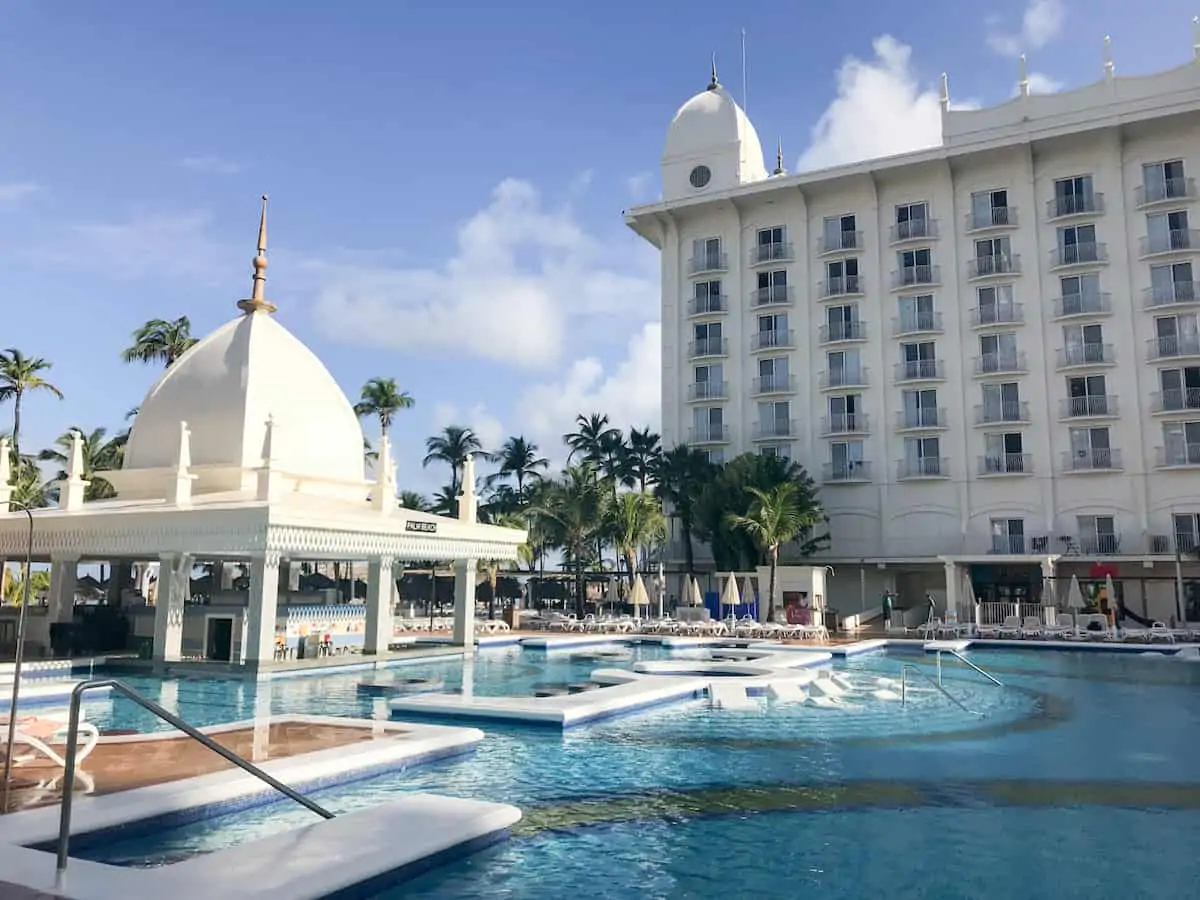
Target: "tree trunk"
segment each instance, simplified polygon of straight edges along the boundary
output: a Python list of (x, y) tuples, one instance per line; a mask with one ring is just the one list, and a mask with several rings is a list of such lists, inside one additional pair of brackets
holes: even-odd
[(22, 393), (19, 389), (13, 396), (14, 403), (13, 412), (12, 445), (12, 453), (16, 460), (16, 472), (19, 484), (22, 463), (20, 452), (21, 403), (22, 399)]
[(770, 623), (774, 623), (775, 606), (776, 578), (778, 558), (778, 546), (771, 548), (769, 552), (769, 581), (766, 622)]
[(576, 612), (577, 618), (584, 618), (586, 606), (584, 575), (584, 567), (582, 562), (577, 560), (575, 563), (576, 599)]
[(632, 592), (634, 584), (637, 567), (634, 551), (630, 548), (623, 554), (626, 565), (627, 565), (629, 586)]
[(685, 547), (685, 563), (688, 576), (694, 575), (694, 555), (691, 531), (692, 531), (690, 515), (680, 515), (680, 525)]

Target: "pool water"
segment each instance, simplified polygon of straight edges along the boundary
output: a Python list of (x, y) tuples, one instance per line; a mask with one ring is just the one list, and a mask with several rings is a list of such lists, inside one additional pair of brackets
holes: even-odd
[[(420, 876), (382, 898), (557, 898), (584, 891), (597, 898), (803, 895), (843, 898), (891, 895), (906, 898), (1193, 897), (1200, 868), (1194, 850), (1200, 837), (1200, 666), (1160, 657), (1005, 650), (972, 652), (968, 657), (1006, 683), (999, 689), (963, 666), (946, 664), (943, 683), (971, 712), (965, 712), (930, 689), (912, 694), (909, 705), (861, 698), (847, 709), (820, 709), (762, 699), (749, 711), (709, 709), (702, 700), (663, 707), (566, 731), (508, 725), (486, 727), (488, 737), (473, 755), (321, 791), (318, 799), (340, 812), (377, 804), (406, 791), (423, 790), (516, 804), (526, 815), (508, 842)], [(191, 720), (209, 724), (270, 711), (370, 716), (381, 702), (357, 691), (363, 673), (284, 679), (257, 686), (239, 681), (134, 681)], [(150, 866), (310, 822), (312, 815), (283, 803), (88, 849), (81, 856), (118, 864)], [(632, 661), (586, 660), (514, 648), (481, 650), (467, 674), (477, 692), (508, 693), (546, 682), (584, 681), (591, 669), (629, 666)], [(907, 661), (934, 675), (933, 657), (878, 653), (835, 664), (861, 685), (898, 674)], [(87, 713), (98, 724), (121, 728), (149, 726), (120, 698), (93, 702)], [(396, 670), (461, 685), (463, 662), (442, 661)], [(634, 658), (654, 658), (667, 652), (647, 645)]]

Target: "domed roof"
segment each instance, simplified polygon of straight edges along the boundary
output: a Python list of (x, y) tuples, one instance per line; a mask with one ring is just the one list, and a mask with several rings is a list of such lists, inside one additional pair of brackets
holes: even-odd
[(747, 115), (714, 77), (713, 81), (706, 90), (694, 96), (680, 107), (669, 126), (664, 151), (664, 158), (696, 156), (704, 154), (716, 149), (740, 142), (746, 158), (762, 160), (763, 156), (758, 135)]

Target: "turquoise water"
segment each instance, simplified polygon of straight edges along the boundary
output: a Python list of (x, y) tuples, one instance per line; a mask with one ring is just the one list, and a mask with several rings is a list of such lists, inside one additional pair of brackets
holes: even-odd
[[(884, 701), (861, 701), (850, 709), (826, 710), (763, 701), (751, 712), (711, 710), (701, 701), (664, 707), (567, 731), (511, 726), (487, 727), (487, 738), (473, 755), (318, 792), (320, 800), (339, 812), (377, 804), (406, 791), (423, 790), (517, 804), (526, 813), (512, 840), (413, 880), (383, 897), (562, 897), (581, 890), (596, 898), (800, 895), (808, 890), (830, 898), (878, 896), (997, 899), (1015, 897), (1193, 897), (1200, 870), (1194, 851), (1200, 832), (1200, 666), (1171, 660), (1084, 653), (982, 651), (969, 657), (1007, 683), (999, 690), (965, 668), (946, 666), (945, 684), (972, 712), (964, 712), (931, 691), (915, 694), (908, 708)], [(218, 723), (264, 711), (371, 716), (378, 703), (356, 689), (361, 673), (282, 680), (257, 687), (237, 681), (137, 682), (191, 720)], [(129, 865), (153, 865), (309, 822), (311, 814), (279, 804), (87, 850), (88, 858)], [(594, 667), (628, 666), (515, 649), (480, 651), (473, 674), (476, 693), (583, 680)], [(933, 674), (932, 657), (873, 654), (837, 665), (861, 684), (897, 675), (906, 660)], [(98, 700), (87, 713), (98, 724), (130, 728), (144, 723), (122, 700)], [(403, 667), (399, 674), (439, 679), (451, 690), (462, 682), (460, 661)], [(637, 651), (649, 659), (665, 652), (648, 646)]]

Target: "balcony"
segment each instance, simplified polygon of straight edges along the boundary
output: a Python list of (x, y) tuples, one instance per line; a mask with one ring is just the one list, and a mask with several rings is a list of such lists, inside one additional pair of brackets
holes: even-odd
[(973, 328), (981, 328), (999, 325), (1011, 325), (1024, 323), (1023, 304), (1017, 303), (1001, 303), (970, 309), (970, 320)]
[(1111, 294), (1106, 292), (1087, 292), (1089, 293), (1066, 294), (1061, 297), (1054, 299), (1054, 318), (1061, 319), (1083, 316), (1095, 316), (1111, 314), (1112, 310)]
[(820, 298), (826, 299), (849, 296), (857, 296), (864, 293), (863, 279), (857, 275), (844, 276), (831, 278), (818, 284)]
[(1200, 542), (1194, 532), (1178, 532), (1173, 535), (1151, 535), (1150, 553), (1157, 555), (1191, 554), (1200, 549)]
[(893, 336), (900, 337), (908, 335), (928, 333), (940, 333), (944, 331), (942, 313), (930, 311), (920, 311), (893, 318)]
[(723, 338), (709, 338), (689, 342), (688, 353), (689, 359), (696, 359), (705, 357), (724, 356), (728, 354), (728, 340)]
[(726, 271), (728, 267), (728, 254), (724, 252), (714, 252), (692, 257), (688, 264), (689, 275), (698, 275)]
[(987, 230), (1014, 227), (1018, 226), (1017, 208), (1009, 206), (993, 207), (987, 210), (973, 211), (965, 216), (967, 232), (975, 232)]
[(915, 381), (940, 380), (945, 379), (945, 368), (943, 360), (907, 360), (896, 364), (894, 380), (897, 384)]
[(797, 434), (795, 420), (777, 419), (755, 422), (752, 432), (752, 440), (766, 440), (784, 438), (791, 438)]
[(752, 394), (756, 396), (791, 393), (795, 393), (795, 379), (793, 375), (780, 375), (762, 376), (752, 380)]
[(819, 328), (819, 344), (825, 344), (841, 342), (862, 341), (867, 339), (865, 323), (861, 321), (842, 321), (829, 323)]
[(1177, 281), (1167, 285), (1153, 286), (1143, 291), (1145, 309), (1153, 309), (1175, 305), (1188, 305), (1200, 302), (1200, 282), (1192, 281)]
[(1152, 394), (1152, 412), (1160, 414), (1166, 413), (1200, 411), (1200, 387), (1187, 387), (1189, 388), (1163, 390)]
[(949, 476), (949, 462), (947, 458), (929, 457), (922, 457), (899, 461), (897, 469), (897, 477), (901, 480), (928, 478), (944, 478)]
[(1135, 187), (1135, 204), (1139, 209), (1163, 203), (1194, 199), (1196, 195), (1196, 186), (1193, 178), (1166, 178), (1162, 181), (1143, 185)]
[(992, 534), (988, 553), (998, 555), (1024, 555), (1028, 552), (1026, 537), (1022, 534), (1001, 534)]
[(948, 428), (946, 408), (917, 408), (901, 410), (896, 415), (896, 429), (902, 431), (931, 430)]
[(1100, 242), (1081, 242), (1083, 243), (1067, 244), (1050, 251), (1050, 266), (1051, 270), (1083, 266), (1091, 266), (1108, 262), (1107, 244)]
[(823, 464), (822, 481), (828, 483), (867, 482), (871, 480), (871, 468), (870, 463), (864, 460), (846, 460)]
[(1139, 256), (1143, 258), (1159, 255), (1193, 251), (1200, 249), (1200, 230), (1184, 228), (1170, 230), (1166, 233), (1141, 237), (1139, 245)]
[(904, 222), (898, 222), (890, 227), (889, 240), (892, 245), (915, 241), (932, 239), (938, 237), (938, 219), (912, 219)]
[(752, 248), (749, 257), (749, 264), (753, 266), (776, 262), (785, 262), (794, 260), (793, 244), (789, 242), (772, 242), (756, 245)]
[(1123, 468), (1120, 451), (1109, 448), (1094, 448), (1080, 450), (1066, 451), (1062, 452), (1062, 466), (1064, 472), (1071, 473), (1119, 470)]
[(818, 247), (820, 256), (838, 253), (858, 251), (863, 248), (863, 231), (844, 231), (820, 238)]
[(866, 413), (855, 413), (851, 412), (829, 415), (822, 418), (822, 435), (827, 436), (856, 434), (866, 434), (868, 430), (868, 419)]
[(1160, 360), (1200, 356), (1200, 335), (1191, 334), (1189, 335), (1178, 335), (1160, 336), (1149, 339), (1147, 343), (1149, 347), (1148, 356), (1150, 360)]
[(1112, 344), (1102, 343), (1084, 343), (1070, 345), (1056, 350), (1056, 369), (1061, 370), (1075, 368), (1113, 365), (1115, 361), (1115, 352)]
[(711, 295), (705, 296), (697, 296), (688, 300), (687, 309), (688, 317), (729, 312), (727, 298), (723, 295)]
[(1156, 464), (1157, 468), (1191, 467), (1200, 466), (1200, 444), (1182, 444), (1168, 448), (1156, 448)]
[(1017, 475), (1032, 474), (1033, 470), (1031, 454), (1023, 453), (998, 453), (981, 456), (978, 460), (978, 476)]
[(1047, 219), (1051, 221), (1066, 218), (1080, 216), (1090, 216), (1102, 214), (1105, 209), (1105, 196), (1101, 191), (1092, 193), (1060, 196), (1047, 201)]
[(688, 443), (693, 445), (727, 443), (729, 439), (729, 427), (722, 424), (710, 424), (705, 426), (699, 426), (689, 429), (689, 436)]
[(1080, 553), (1086, 556), (1105, 556), (1116, 555), (1120, 552), (1121, 544), (1121, 536), (1110, 533), (1099, 533), (1078, 536), (1077, 541)]
[(1030, 409), (1027, 401), (1004, 401), (987, 403), (975, 406), (975, 424), (980, 425), (1003, 424), (1021, 424), (1030, 422)]
[(699, 401), (723, 399), (727, 397), (727, 384), (722, 381), (707, 381), (703, 382), (696, 382), (688, 385), (688, 401)]
[(758, 288), (751, 292), (751, 304), (756, 307), (791, 304), (794, 293), (792, 287), (787, 285), (772, 285), (766, 287)]
[(900, 290), (911, 287), (935, 285), (940, 283), (940, 267), (933, 265), (916, 265), (912, 266), (905, 266), (891, 273), (893, 290)]
[(1085, 396), (1068, 397), (1060, 401), (1060, 419), (1077, 419), (1115, 417), (1119, 415), (1117, 397), (1113, 395), (1091, 395)]
[(829, 389), (857, 387), (868, 387), (869, 370), (865, 368), (846, 368), (842, 369), (833, 369), (819, 373), (819, 385), (821, 389)]
[(988, 278), (998, 276), (1018, 274), (1021, 270), (1020, 254), (993, 254), (982, 256), (978, 256), (968, 261), (967, 277), (972, 280)]
[(794, 347), (794, 331), (790, 329), (776, 329), (765, 331), (760, 331), (752, 334), (750, 348), (752, 352), (774, 349), (786, 349)]
[(974, 358), (974, 375), (979, 376), (984, 376), (1004, 374), (1016, 374), (1023, 373), (1027, 370), (1026, 357), (1023, 352), (996, 352), (982, 355)]

